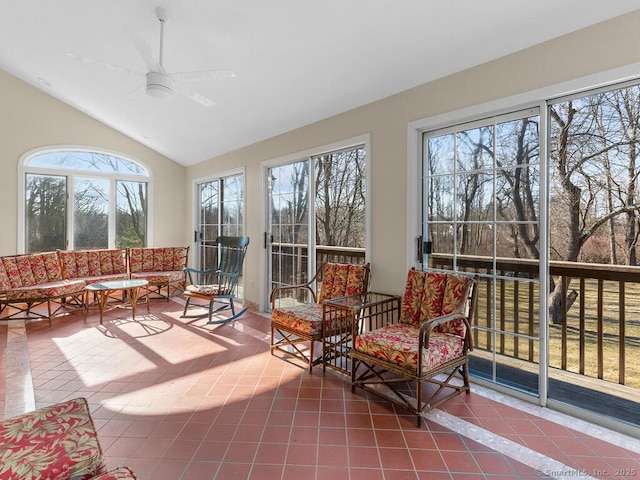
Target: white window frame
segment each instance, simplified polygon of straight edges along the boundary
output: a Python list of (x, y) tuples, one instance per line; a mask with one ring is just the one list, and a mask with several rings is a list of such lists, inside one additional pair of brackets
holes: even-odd
[[(26, 174), (63, 176), (67, 177), (67, 242), (66, 249), (74, 249), (74, 217), (73, 213), (74, 197), (74, 178), (95, 178), (108, 179), (110, 183), (110, 197), (108, 218), (109, 224), (109, 235), (108, 242), (109, 248), (115, 248), (116, 208), (116, 181), (146, 182), (147, 186), (147, 222), (146, 241), (147, 245), (153, 245), (153, 178), (152, 171), (145, 163), (122, 152), (95, 147), (74, 145), (62, 145), (45, 147), (33, 149), (23, 154), (18, 161), (18, 170), (17, 235), (18, 253), (26, 253), (25, 210), (26, 180)], [(84, 170), (28, 166), (28, 161), (40, 155), (57, 152), (82, 152), (102, 154), (119, 158), (134, 163), (143, 169), (147, 175), (129, 175), (121, 173), (90, 171)]]

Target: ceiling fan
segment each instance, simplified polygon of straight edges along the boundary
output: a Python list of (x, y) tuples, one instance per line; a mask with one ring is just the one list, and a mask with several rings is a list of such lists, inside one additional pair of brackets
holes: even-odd
[(164, 46), (164, 28), (169, 19), (167, 11), (163, 8), (157, 6), (155, 13), (160, 25), (159, 50), (157, 62), (153, 56), (151, 46), (142, 36), (134, 36), (134, 42), (148, 70), (146, 74), (136, 71), (72, 54), (68, 55), (84, 63), (98, 63), (111, 69), (145, 76), (144, 92), (150, 97), (158, 99), (169, 99), (177, 92), (207, 107), (215, 106), (216, 102), (209, 98), (194, 91), (181, 87), (183, 83), (191, 81), (203, 81), (235, 77), (234, 73), (227, 69), (186, 72), (174, 72), (170, 73), (166, 71), (163, 64)]
[[(164, 44), (164, 28), (169, 19), (167, 11), (159, 6), (155, 11), (158, 20), (160, 24), (160, 32), (158, 61), (156, 62), (151, 54), (151, 49), (149, 44), (140, 42), (138, 46), (142, 57), (147, 67), (145, 90), (146, 94), (154, 98), (168, 98), (172, 96), (175, 84), (184, 81), (202, 81), (235, 76), (228, 70), (217, 70), (171, 73), (166, 72), (163, 64)], [(201, 95), (194, 92), (184, 92), (188, 97), (198, 102), (207, 106), (215, 105), (215, 102)]]

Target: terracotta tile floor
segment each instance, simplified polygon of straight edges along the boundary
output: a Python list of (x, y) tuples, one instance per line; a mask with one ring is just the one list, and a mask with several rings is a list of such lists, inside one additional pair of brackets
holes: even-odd
[(473, 385), (473, 393), (454, 399), (439, 410), (430, 412), (422, 428), (417, 429), (414, 417), (395, 410), (390, 404), (352, 393), (346, 377), (317, 367), (311, 375), (302, 368), (269, 354), (269, 318), (248, 312), (233, 323), (207, 327), (205, 320), (182, 319), (180, 301), (151, 300), (151, 314), (141, 311), (133, 322), (128, 311), (117, 309), (106, 314), (103, 327), (94, 314), (85, 321), (75, 314), (48, 322), (0, 322), (0, 401), (5, 417), (81, 395), (89, 401), (108, 466), (129, 465), (141, 479), (293, 479), (344, 480), (551, 478), (640, 478), (640, 441), (546, 409), (542, 409)]

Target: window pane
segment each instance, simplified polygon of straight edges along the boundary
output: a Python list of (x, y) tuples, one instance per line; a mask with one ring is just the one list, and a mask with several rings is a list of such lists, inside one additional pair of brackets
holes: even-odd
[(539, 180), (539, 166), (532, 166), (528, 168), (511, 168), (496, 171), (497, 181), (496, 203), (497, 215), (498, 220), (513, 221), (537, 221), (539, 217), (539, 191), (540, 187)]
[(453, 224), (431, 224), (429, 227), (428, 237), (432, 244), (431, 246), (433, 255), (442, 254), (452, 255), (453, 254), (455, 238), (455, 228)]
[(108, 200), (109, 182), (105, 179), (75, 179), (74, 186), (74, 249), (92, 249), (108, 247)]
[(501, 168), (513, 166), (521, 166), (539, 163), (539, 117), (535, 116), (502, 123), (496, 125), (496, 165)]
[(25, 210), (26, 248), (27, 253), (47, 251), (66, 248), (66, 177), (60, 176), (26, 174), (26, 206)]
[(428, 164), (429, 172), (431, 175), (448, 173), (449, 174), (454, 172), (454, 161), (455, 139), (453, 134), (428, 138)]
[(493, 126), (483, 127), (459, 132), (456, 136), (456, 162), (458, 171), (470, 171), (493, 168)]
[(446, 220), (452, 220), (453, 216), (454, 200), (453, 176), (448, 175), (446, 176), (431, 176), (428, 180), (428, 199), (426, 205), (429, 220), (435, 221)]
[(457, 181), (456, 192), (456, 219), (459, 221), (469, 221), (473, 220), (488, 221), (493, 220), (493, 175), (489, 172), (479, 172), (477, 173), (465, 173), (455, 176)]
[(272, 185), (276, 188), (271, 191), (272, 221), (273, 226), (280, 226), (280, 233), (281, 241), (288, 243), (299, 243), (306, 244), (308, 236), (308, 166), (307, 162), (297, 162), (297, 163), (274, 168), (271, 171)]
[(147, 184), (144, 182), (130, 182), (118, 181), (116, 184), (117, 193), (116, 204), (116, 244), (118, 248), (133, 247), (141, 247), (146, 245), (147, 205)]
[(315, 175), (317, 180), (315, 205), (316, 213), (316, 245), (321, 246), (335, 246), (365, 248), (365, 197), (366, 193), (365, 170), (365, 152), (363, 147), (349, 150), (322, 155), (314, 158)]
[(224, 235), (231, 236), (235, 236), (242, 235), (242, 231), (243, 219), (242, 215), (243, 211), (243, 177), (239, 175), (222, 179), (222, 201), (221, 205), (222, 211), (222, 222), (221, 229)]
[(131, 161), (118, 157), (96, 152), (70, 151), (64, 151), (60, 152), (49, 152), (38, 155), (29, 160), (27, 165), (41, 167), (79, 170), (110, 173), (118, 173), (130, 175), (142, 175), (146, 176), (147, 172), (139, 165)]

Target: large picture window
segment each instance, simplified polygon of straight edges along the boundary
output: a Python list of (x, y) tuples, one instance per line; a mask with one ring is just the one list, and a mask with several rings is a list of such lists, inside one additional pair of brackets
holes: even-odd
[(24, 184), (24, 210), (23, 217), (24, 233), (23, 248), (26, 253), (66, 249), (121, 248), (147, 245), (147, 240), (149, 171), (134, 161), (113, 154), (81, 149), (39, 151), (26, 156), (22, 165)]

